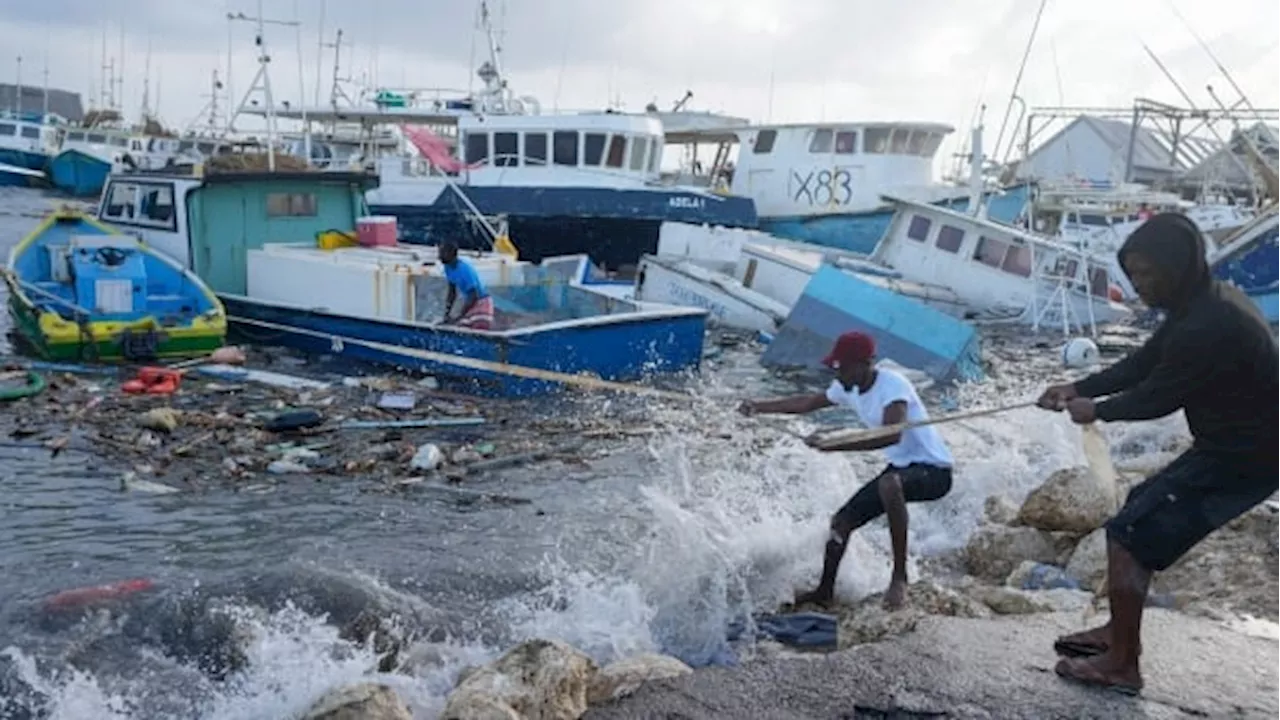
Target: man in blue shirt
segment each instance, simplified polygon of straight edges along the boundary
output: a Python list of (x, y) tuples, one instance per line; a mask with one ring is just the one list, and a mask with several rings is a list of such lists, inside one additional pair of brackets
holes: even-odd
[[(445, 241), (439, 245), (439, 257), (444, 266), (445, 276), (449, 284), (443, 324), (455, 324), (461, 327), (477, 330), (490, 330), (494, 321), (494, 308), (492, 299), (473, 266), (458, 257), (458, 246), (452, 241)], [(459, 295), (462, 297), (462, 308), (457, 317), (451, 318), (452, 309)]]

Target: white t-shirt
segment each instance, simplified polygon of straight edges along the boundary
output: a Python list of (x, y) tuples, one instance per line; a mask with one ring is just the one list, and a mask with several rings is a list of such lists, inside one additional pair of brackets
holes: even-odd
[[(863, 423), (870, 428), (883, 427), (884, 408), (895, 402), (905, 401), (907, 407), (906, 422), (920, 422), (928, 419), (928, 414), (910, 381), (898, 372), (881, 367), (876, 369), (877, 375), (874, 383), (864, 394), (855, 386), (847, 392), (838, 380), (834, 380), (826, 393), (827, 399), (834, 404), (853, 408)], [(891, 466), (902, 468), (914, 463), (921, 463), (950, 468), (954, 461), (947, 446), (935, 427), (927, 426), (903, 431), (899, 443), (882, 449)]]

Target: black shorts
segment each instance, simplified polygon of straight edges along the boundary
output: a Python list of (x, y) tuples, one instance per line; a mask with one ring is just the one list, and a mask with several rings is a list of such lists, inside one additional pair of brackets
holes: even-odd
[(900, 468), (888, 466), (877, 476), (861, 488), (838, 510), (833, 518), (833, 525), (837, 523), (847, 528), (857, 528), (883, 514), (884, 509), (879, 492), (880, 480), (890, 474), (899, 474), (905, 500), (909, 502), (924, 502), (937, 500), (948, 494), (952, 486), (952, 468), (916, 463)]
[(1173, 564), (1209, 534), (1264, 501), (1277, 490), (1277, 467), (1237, 463), (1193, 448), (1176, 459), (1169, 465), (1130, 490), (1124, 505), (1113, 519), (1106, 524), (1108, 538), (1129, 551), (1142, 566), (1153, 571), (1162, 571)]

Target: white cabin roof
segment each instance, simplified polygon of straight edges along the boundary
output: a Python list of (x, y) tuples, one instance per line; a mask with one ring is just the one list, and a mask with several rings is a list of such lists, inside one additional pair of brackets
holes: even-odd
[(803, 132), (814, 129), (857, 130), (868, 128), (915, 130), (944, 134), (949, 134), (955, 131), (955, 127), (944, 123), (905, 121), (833, 121), (827, 122), (786, 123), (768, 124), (744, 124), (740, 125), (726, 124), (716, 127), (692, 128), (667, 132), (667, 140), (673, 143), (711, 143), (740, 141), (744, 135), (769, 130), (788, 132), (793, 131)]
[(957, 222), (989, 228), (1006, 235), (1012, 236), (1029, 244), (1064, 252), (1077, 253), (1075, 249), (1063, 243), (1028, 232), (1020, 228), (936, 205), (919, 202), (895, 196), (882, 194), (881, 198), (898, 209), (907, 208), (922, 214), (952, 219)]
[(662, 135), (662, 122), (656, 118), (646, 115), (618, 113), (593, 112), (580, 114), (516, 115), (501, 115), (497, 114), (471, 115), (459, 118), (457, 124), (461, 131), (512, 131), (565, 130), (586, 131), (595, 130), (656, 135)]

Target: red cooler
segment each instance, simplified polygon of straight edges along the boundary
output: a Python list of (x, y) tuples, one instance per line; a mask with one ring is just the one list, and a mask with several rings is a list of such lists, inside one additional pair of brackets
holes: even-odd
[(395, 216), (369, 216), (357, 218), (357, 233), (359, 245), (369, 247), (392, 246), (397, 245), (397, 225)]

